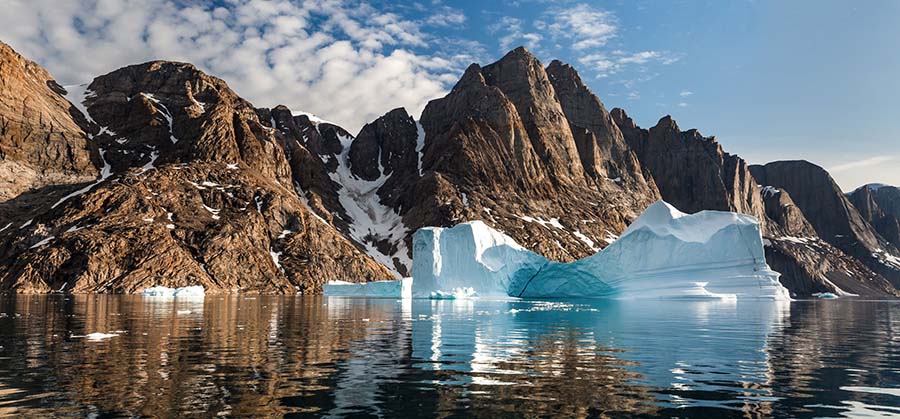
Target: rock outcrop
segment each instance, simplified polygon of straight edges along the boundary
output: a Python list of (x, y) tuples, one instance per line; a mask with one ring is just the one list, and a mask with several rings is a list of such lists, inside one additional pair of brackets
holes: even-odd
[(738, 212), (755, 216), (766, 226), (765, 208), (759, 189), (743, 159), (725, 152), (714, 137), (704, 137), (695, 129), (681, 131), (676, 122), (669, 116), (662, 117), (657, 124), (648, 130), (641, 130), (622, 109), (614, 109), (612, 115), (618, 125), (624, 126), (623, 132), (627, 141), (636, 152), (641, 164), (650, 172), (658, 187), (663, 199), (685, 212), (690, 213), (708, 209)]
[(57, 83), (46, 70), (16, 53), (10, 46), (0, 42), (0, 218), (9, 218), (19, 213), (29, 211), (42, 201), (41, 195), (56, 185), (68, 185), (92, 182), (99, 176), (101, 164), (98, 153), (88, 145), (90, 132), (87, 128), (87, 121), (76, 108), (66, 100), (65, 94), (77, 94), (78, 86), (70, 87), (69, 92)]
[(884, 185), (865, 185), (848, 194), (850, 200), (863, 218), (873, 226), (882, 237), (895, 246), (900, 246), (900, 188)]

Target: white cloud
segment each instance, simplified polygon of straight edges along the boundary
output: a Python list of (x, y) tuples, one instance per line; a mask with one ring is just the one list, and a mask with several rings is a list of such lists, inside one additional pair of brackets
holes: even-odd
[(443, 27), (460, 26), (466, 22), (466, 15), (461, 11), (448, 6), (444, 6), (437, 12), (427, 18), (426, 23), (430, 25)]
[[(468, 62), (466, 56), (445, 58), (415, 52), (435, 41), (419, 29), (421, 24), (392, 13), (381, 12), (364, 3), (335, 0), (227, 0), (218, 4), (167, 0), (6, 0), (0, 19), (0, 37), (27, 57), (44, 65), (62, 84), (81, 83), (125, 65), (159, 59), (191, 62), (210, 74), (223, 78), (239, 94), (259, 106), (287, 105), (293, 109), (309, 111), (342, 124), (352, 132), (393, 107), (403, 106), (417, 116), (428, 100), (442, 96)], [(445, 20), (461, 19), (444, 14)]]
[(828, 169), (831, 173), (845, 172), (849, 170), (865, 168), (880, 165), (895, 160), (898, 156), (877, 156), (858, 160), (852, 161), (833, 166)]
[(571, 47), (576, 50), (582, 50), (604, 46), (613, 38), (617, 36), (618, 27), (616, 18), (612, 13), (597, 9), (587, 4), (580, 4), (567, 8), (553, 8), (545, 12), (540, 20), (535, 22), (535, 27), (540, 30), (545, 31), (554, 39), (565, 39), (573, 41)]
[(693, 95), (693, 93), (692, 91), (684, 90), (679, 93), (679, 95), (682, 97), (687, 97)]
[(519, 45), (523, 45), (527, 48), (534, 51), (540, 48), (540, 42), (544, 39), (541, 34), (523, 30), (523, 20), (509, 16), (505, 16), (500, 18), (497, 22), (488, 26), (488, 32), (492, 34), (498, 34), (502, 35), (498, 38), (500, 49), (505, 52)]
[(607, 54), (608, 53), (599, 52), (583, 55), (578, 59), (579, 63), (596, 72), (598, 78), (602, 78), (620, 72), (629, 65), (644, 66), (653, 63), (657, 63), (665, 65), (673, 63), (677, 61), (678, 57), (665, 52), (655, 51), (643, 51), (631, 53), (620, 50), (615, 50)]

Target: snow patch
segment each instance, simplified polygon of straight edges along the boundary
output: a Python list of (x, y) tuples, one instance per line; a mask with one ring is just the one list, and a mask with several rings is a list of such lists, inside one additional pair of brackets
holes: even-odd
[[(366, 253), (388, 268), (398, 279), (402, 277), (395, 267), (393, 258), (397, 258), (400, 264), (409, 269), (412, 265), (404, 239), (408, 231), (399, 214), (392, 209), (381, 204), (377, 191), (389, 178), (383, 174), (379, 154), (379, 178), (373, 181), (364, 180), (353, 175), (349, 167), (348, 155), (353, 137), (338, 135), (342, 145), (342, 153), (337, 156), (338, 166), (334, 172), (328, 173), (331, 179), (342, 186), (338, 192), (339, 201), (349, 217), (349, 236), (364, 246)], [(385, 254), (378, 250), (376, 243), (385, 239), (397, 249), (392, 254)]]
[(170, 137), (170, 141), (174, 144), (178, 142), (178, 139), (174, 136), (173, 125), (173, 116), (164, 104), (152, 94), (144, 93), (140, 93), (145, 97), (153, 103), (158, 106), (157, 110), (163, 117), (166, 121), (168, 125)]
[(96, 124), (85, 107), (84, 103), (86, 99), (94, 97), (96, 95), (88, 88), (90, 83), (83, 83), (85, 84), (65, 86), (63, 87), (67, 92), (65, 98), (82, 113), (89, 123)]
[(29, 248), (30, 249), (34, 249), (42, 246), (47, 244), (55, 238), (54, 236), (50, 236), (36, 243)]
[(284, 272), (284, 270), (280, 263), (280, 258), (283, 253), (284, 252), (275, 252), (271, 247), (269, 252), (272, 260), (276, 267), (282, 272)]
[(415, 121), (417, 132), (416, 149), (417, 157), (418, 155), (417, 166), (419, 176), (423, 175), (422, 165), (422, 161), (424, 152), (425, 138), (425, 132), (423, 127), (419, 121)]
[(83, 188), (69, 194), (65, 196), (52, 205), (51, 209), (56, 207), (70, 198), (78, 196), (88, 192), (96, 186), (111, 176), (112, 172), (112, 166), (105, 160), (106, 151), (101, 148), (99, 152), (103, 165), (101, 169), (100, 177), (93, 183)]
[(306, 116), (312, 124), (316, 125), (324, 123), (333, 125), (337, 126), (339, 125), (329, 121), (321, 118), (311, 113), (302, 111), (291, 111), (292, 116)]

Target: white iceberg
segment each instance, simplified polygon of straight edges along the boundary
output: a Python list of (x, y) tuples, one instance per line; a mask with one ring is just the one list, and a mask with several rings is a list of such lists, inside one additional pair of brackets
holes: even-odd
[(684, 214), (665, 202), (659, 201), (652, 205), (614, 242), (598, 253), (571, 263), (553, 262), (522, 247), (511, 238), (478, 221), (460, 224), (451, 228), (423, 228), (415, 233), (413, 239), (413, 276), (412, 293), (414, 297), (429, 298), (432, 292), (472, 287), (480, 296), (546, 298), (601, 297), (623, 299), (654, 298), (670, 299), (729, 300), (752, 298), (790, 300), (788, 292), (778, 281), (779, 274), (771, 270), (766, 263), (759, 223), (753, 216), (721, 211), (704, 211), (694, 214)]
[(411, 294), (412, 278), (407, 277), (399, 280), (381, 281), (376, 281), (365, 283), (354, 283), (343, 281), (331, 281), (323, 285), (323, 295), (328, 296), (353, 297), (388, 298), (409, 298)]
[(205, 294), (204, 286), (191, 286), (176, 288), (171, 288), (163, 286), (156, 286), (142, 290), (141, 295), (145, 297), (183, 298), (185, 299), (204, 298)]

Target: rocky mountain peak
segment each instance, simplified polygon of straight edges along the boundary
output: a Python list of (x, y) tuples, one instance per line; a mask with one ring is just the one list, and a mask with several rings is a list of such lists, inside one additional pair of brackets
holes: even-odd
[(659, 130), (671, 132), (675, 132), (680, 133), (681, 131), (679, 127), (676, 122), (671, 115), (666, 115), (659, 119), (659, 120), (654, 127), (650, 128), (651, 132), (655, 130)]
[(482, 73), (487, 84), (499, 88), (505, 96), (515, 107), (531, 142), (538, 155), (545, 164), (555, 182), (562, 184), (579, 184), (584, 182), (584, 174), (577, 148), (561, 106), (556, 97), (556, 93), (543, 66), (532, 54), (521, 46), (507, 54), (498, 61), (482, 68)]

